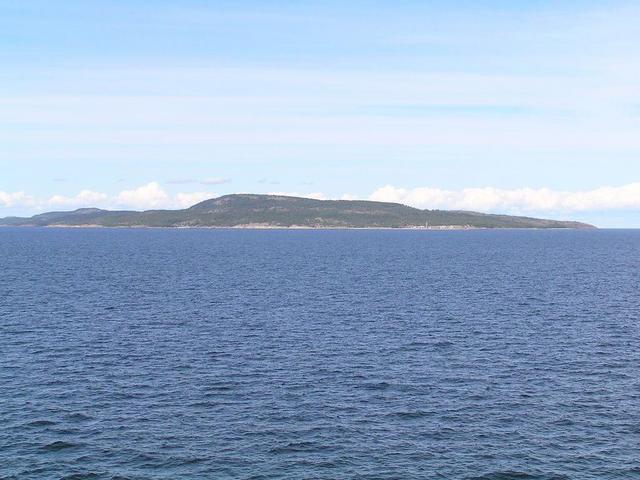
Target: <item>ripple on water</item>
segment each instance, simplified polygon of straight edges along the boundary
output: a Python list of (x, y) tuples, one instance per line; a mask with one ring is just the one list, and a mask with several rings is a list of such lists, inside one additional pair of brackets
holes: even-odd
[(53, 452), (74, 448), (80, 446), (74, 443), (63, 441), (57, 440), (59, 441), (54, 441), (46, 444), (42, 446), (42, 449), (46, 451)]
[(397, 231), (266, 231), (111, 229), (23, 229), (0, 229), (0, 479), (41, 480), (304, 479), (418, 480), (423, 478), (506, 480), (591, 480), (640, 478), (637, 447), (640, 443), (638, 372), (640, 353), (638, 270), (640, 263), (640, 231), (481, 231), (461, 232)]
[(26, 427), (31, 427), (35, 428), (53, 426), (57, 424), (57, 422), (50, 420), (33, 420), (23, 425)]
[(499, 472), (494, 472), (471, 478), (470, 480), (567, 480), (571, 477), (565, 475), (551, 474), (534, 474), (517, 471), (503, 471)]

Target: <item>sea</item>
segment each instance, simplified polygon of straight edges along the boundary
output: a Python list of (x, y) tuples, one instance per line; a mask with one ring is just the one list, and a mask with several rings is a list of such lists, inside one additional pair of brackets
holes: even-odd
[(311, 230), (0, 228), (0, 480), (377, 479), (640, 479), (640, 231), (626, 230)]

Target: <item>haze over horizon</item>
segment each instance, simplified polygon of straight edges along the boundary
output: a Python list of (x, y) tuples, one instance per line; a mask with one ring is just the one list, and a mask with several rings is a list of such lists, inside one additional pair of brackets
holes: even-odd
[(186, 207), (205, 199), (231, 193), (276, 193), (308, 197), (391, 201), (428, 209), (459, 209), (582, 221), (604, 227), (640, 227), (640, 112), (638, 4), (634, 2), (552, 1), (404, 2), (336, 2), (308, 3), (260, 1), (235, 2), (187, 0), (179, 3), (166, 0), (20, 2), (0, 1), (0, 169), (0, 217), (87, 207), (141, 209)]

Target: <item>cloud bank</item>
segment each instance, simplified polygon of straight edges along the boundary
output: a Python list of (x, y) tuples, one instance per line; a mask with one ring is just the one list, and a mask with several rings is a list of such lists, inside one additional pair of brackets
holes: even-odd
[(640, 182), (617, 187), (607, 186), (589, 190), (571, 192), (567, 191), (557, 191), (546, 188), (535, 189), (531, 188), (511, 189), (487, 188), (470, 188), (459, 190), (448, 190), (426, 187), (410, 189), (400, 188), (390, 185), (379, 188), (370, 195), (371, 200), (401, 203), (421, 208), (473, 210), (491, 212), (579, 212), (640, 209)]
[(0, 191), (0, 206), (8, 208), (16, 207), (31, 208), (36, 207), (38, 201), (33, 197), (28, 195), (24, 192), (14, 192), (12, 193), (8, 192)]
[[(535, 214), (594, 212), (640, 210), (640, 182), (619, 186), (605, 186), (589, 190), (575, 191), (561, 191), (544, 188), (503, 189), (490, 187), (454, 190), (426, 187), (409, 189), (388, 185), (378, 188), (368, 196), (369, 200), (401, 203), (419, 208), (473, 210), (481, 212)], [(56, 209), (64, 210), (85, 207), (138, 210), (187, 208), (199, 202), (219, 195), (206, 191), (169, 193), (157, 182), (150, 183), (112, 195), (87, 189), (72, 196), (54, 195), (48, 198), (38, 198), (21, 191), (15, 192), (0, 191), (0, 208), (40, 211)], [(352, 194), (330, 195), (320, 192), (305, 193), (286, 191), (273, 191), (268, 194), (324, 199), (354, 200), (361, 197)]]
[(86, 189), (73, 196), (55, 195), (45, 199), (32, 196), (22, 192), (16, 192), (12, 193), (0, 191), (0, 208), (25, 209), (36, 211), (41, 211), (49, 209), (58, 209), (63, 210), (87, 207), (96, 207), (110, 209), (132, 209), (136, 210), (159, 209), (168, 209), (187, 208), (201, 201), (218, 196), (216, 193), (200, 191), (171, 194), (165, 191), (158, 182), (151, 182), (145, 185), (129, 190), (125, 190), (113, 195)]

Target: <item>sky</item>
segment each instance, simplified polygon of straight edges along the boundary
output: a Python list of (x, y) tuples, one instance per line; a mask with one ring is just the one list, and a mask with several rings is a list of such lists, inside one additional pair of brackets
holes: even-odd
[(495, 1), (345, 1), (85, 0), (0, 0), (0, 217), (91, 206), (128, 209), (183, 208), (204, 199), (231, 193), (276, 193), (331, 199), (365, 199), (400, 202), (421, 208), (462, 209), (586, 221), (602, 227), (640, 227), (640, 33), (638, 1)]

